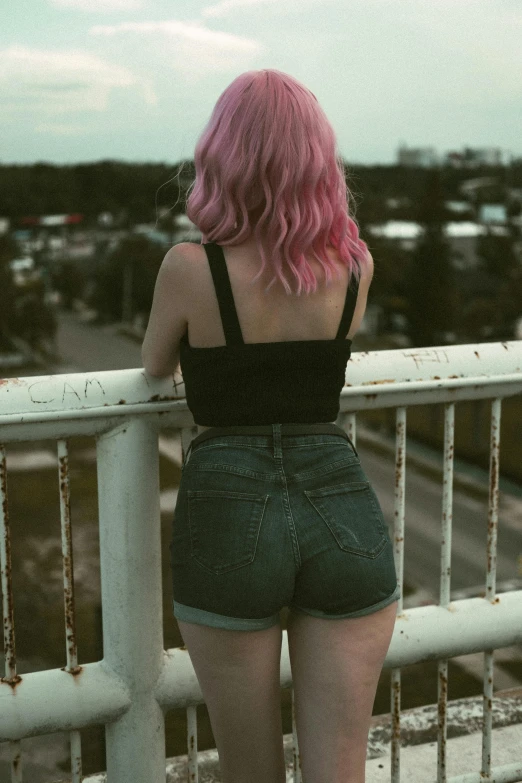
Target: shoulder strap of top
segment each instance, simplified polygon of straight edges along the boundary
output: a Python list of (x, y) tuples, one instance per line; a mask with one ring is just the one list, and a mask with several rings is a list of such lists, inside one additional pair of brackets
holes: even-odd
[(203, 245), (208, 259), (219, 306), (221, 318), (227, 346), (244, 344), (233, 296), (230, 280), (223, 251), (221, 247), (215, 243), (207, 243)]
[(346, 339), (346, 336), (349, 331), (352, 322), (357, 301), (359, 282), (352, 273), (349, 285), (347, 289), (346, 297), (342, 316), (338, 331), (335, 339)]

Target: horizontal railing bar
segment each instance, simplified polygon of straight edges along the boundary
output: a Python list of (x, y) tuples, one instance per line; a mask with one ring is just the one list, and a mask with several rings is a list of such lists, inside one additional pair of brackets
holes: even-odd
[(131, 707), (131, 693), (128, 687), (103, 660), (79, 666), (80, 671), (75, 674), (68, 673), (63, 668), (22, 674), (18, 683), (9, 683), (4, 677), (0, 681), (0, 743), (32, 736), (79, 729), (85, 726), (107, 724), (122, 716)]
[(497, 379), (485, 379), (469, 378), (452, 385), (448, 382), (441, 386), (437, 386), (437, 382), (415, 382), (375, 386), (372, 392), (367, 391), (368, 387), (354, 387), (350, 389), (343, 388), (340, 397), (340, 412), (348, 411), (369, 410), (407, 406), (452, 403), (480, 399), (489, 399), (499, 397), (511, 397), (522, 393), (522, 376), (517, 373), (506, 382), (504, 377), (501, 382)]
[[(28, 426), (23, 422), (16, 424), (0, 425), (0, 443), (31, 442), (38, 440), (51, 440), (66, 439), (79, 436), (93, 436), (105, 433), (125, 425), (125, 421), (133, 418), (127, 410), (125, 418), (120, 415), (112, 415), (115, 411), (111, 411), (110, 418), (81, 418), (62, 420), (35, 421)], [(165, 413), (155, 409), (153, 413), (143, 414), (152, 422), (157, 419), (155, 426), (159, 427), (166, 426), (180, 429), (184, 427), (195, 428), (192, 416), (188, 410)]]
[[(441, 383), (480, 384), (491, 381), (512, 383), (522, 379), (522, 341), (503, 342), (365, 352), (354, 352), (346, 370), (346, 384), (343, 395), (364, 389), (369, 392), (379, 388), (415, 388), (415, 384), (428, 384), (428, 388), (438, 388)], [(3, 379), (0, 385), (0, 409), (7, 415), (56, 411), (86, 411), (90, 409), (136, 406), (179, 402), (186, 407), (185, 390), (182, 376), (178, 371), (164, 378), (153, 377), (140, 368), (133, 369), (80, 373), (71, 373)]]
[(491, 776), (485, 777), (478, 771), (448, 778), (446, 783), (518, 783), (522, 778), (522, 761), (491, 768)]
[[(449, 604), (448, 608), (432, 605), (411, 608), (398, 614), (391, 642), (384, 664), (384, 668), (397, 668), (431, 660), (454, 657), (496, 648), (511, 646), (522, 642), (522, 591), (513, 591), (498, 596), (493, 603), (479, 597), (458, 600)], [(203, 703), (202, 694), (186, 648), (175, 648), (165, 651), (163, 669), (154, 692), (159, 704), (166, 709), (185, 708), (190, 705)], [(290, 688), (292, 684), (287, 632), (283, 630), (280, 673), (281, 688)]]
[[(59, 669), (23, 674), (19, 683), (11, 685), (4, 678), (0, 682), (0, 742), (43, 734), (78, 729), (88, 725), (108, 723), (119, 717), (131, 707), (131, 693), (119, 677), (102, 660), (84, 665), (76, 676)], [(384, 668), (396, 668), (424, 661), (452, 657), (499, 647), (511, 646), (522, 642), (522, 590), (499, 595), (493, 604), (481, 598), (462, 599), (451, 604), (446, 608), (432, 605), (412, 608), (398, 615), (390, 647), (384, 664)], [(163, 652), (163, 666), (154, 691), (158, 703), (165, 709), (183, 708), (204, 702), (198, 681), (186, 649), (174, 648)], [(280, 683), (282, 688), (292, 687), (287, 631), (283, 631)]]
[[(372, 392), (365, 391), (366, 387), (344, 387), (340, 396), (340, 412), (378, 408), (430, 404), (497, 397), (514, 396), (522, 393), (522, 372), (510, 375), (491, 378), (469, 378), (440, 381), (414, 381), (374, 386)], [(20, 425), (66, 421), (88, 420), (109, 417), (127, 417), (161, 413), (186, 414), (184, 423), (177, 426), (189, 426), (193, 421), (185, 400), (173, 400), (148, 402), (113, 404), (106, 403), (103, 407), (82, 408), (77, 410), (65, 409), (18, 413), (0, 415), (0, 428)], [(7, 442), (7, 438), (0, 429), (0, 440)]]

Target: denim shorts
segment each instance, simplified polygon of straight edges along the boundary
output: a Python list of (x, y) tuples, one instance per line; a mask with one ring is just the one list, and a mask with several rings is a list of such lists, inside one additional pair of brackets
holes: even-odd
[(170, 548), (173, 584), (173, 613), (178, 620), (227, 629), (246, 630), (266, 629), (280, 622), (279, 613), (283, 607), (320, 618), (337, 619), (369, 615), (398, 600), (400, 591), (395, 568), (392, 541), (377, 497), (365, 473), (353, 443), (338, 425), (298, 425), (274, 424), (259, 428), (235, 427), (206, 429), (192, 441), (184, 460), (174, 515)]

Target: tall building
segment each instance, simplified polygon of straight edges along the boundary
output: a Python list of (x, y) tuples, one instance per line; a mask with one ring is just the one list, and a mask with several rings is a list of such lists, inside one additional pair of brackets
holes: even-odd
[(434, 147), (430, 147), (408, 148), (405, 144), (401, 144), (398, 151), (397, 161), (399, 165), (405, 166), (430, 167), (438, 165), (439, 160), (436, 151)]

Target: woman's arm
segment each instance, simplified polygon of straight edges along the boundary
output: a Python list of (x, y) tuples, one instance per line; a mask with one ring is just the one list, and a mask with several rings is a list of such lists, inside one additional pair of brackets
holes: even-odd
[(187, 297), (189, 293), (189, 286), (187, 278), (188, 268), (188, 261), (181, 244), (173, 247), (168, 251), (161, 265), (156, 281), (151, 311), (141, 353), (144, 368), (151, 376), (164, 377), (175, 372), (179, 362), (179, 343), (187, 327)]
[(367, 299), (369, 290), (373, 276), (374, 269), (373, 258), (368, 250), (368, 257), (369, 263), (363, 268), (359, 283), (357, 301), (351, 325), (347, 337), (351, 340), (360, 327), (364, 316), (367, 304)]

